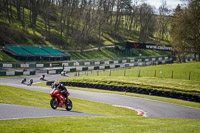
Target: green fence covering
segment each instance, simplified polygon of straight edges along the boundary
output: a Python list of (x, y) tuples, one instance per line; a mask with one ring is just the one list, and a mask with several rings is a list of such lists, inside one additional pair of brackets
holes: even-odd
[(83, 66), (82, 71), (87, 71), (88, 69), (88, 67), (84, 67)]
[(100, 64), (104, 64), (104, 61), (100, 61)]
[(119, 65), (115, 65), (115, 68), (119, 68), (121, 66)]
[(6, 76), (6, 72), (0, 72), (0, 76)]
[(70, 72), (76, 72), (76, 68), (72, 68), (71, 67)]
[(56, 69), (56, 74), (58, 74), (62, 72), (64, 70), (62, 69)]
[(94, 70), (99, 70), (99, 66), (94, 66)]
[(15, 75), (23, 75), (23, 72), (17, 71), (15, 71)]
[(30, 75), (35, 75), (35, 71), (30, 71)]
[(113, 64), (115, 62), (113, 61), (109, 61), (109, 64)]
[(105, 69), (110, 69), (110, 66), (105, 66)]
[(44, 67), (50, 67), (50, 64), (48, 63), (44, 63)]

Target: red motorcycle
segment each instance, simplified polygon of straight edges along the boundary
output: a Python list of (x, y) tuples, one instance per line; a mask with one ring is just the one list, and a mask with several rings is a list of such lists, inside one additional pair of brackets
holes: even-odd
[[(69, 99), (65, 99), (65, 98), (60, 91), (56, 88), (54, 88), (50, 93), (50, 94), (52, 98), (50, 101), (50, 104), (53, 109), (56, 109), (58, 107), (66, 108), (67, 111), (70, 111), (72, 108), (72, 101), (68, 98)], [(68, 93), (68, 97), (70, 95), (69, 91)]]

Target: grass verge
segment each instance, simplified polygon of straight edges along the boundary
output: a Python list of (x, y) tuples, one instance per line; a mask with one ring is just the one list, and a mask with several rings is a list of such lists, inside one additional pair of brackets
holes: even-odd
[[(15, 104), (19, 105), (32, 106), (37, 107), (50, 108), (50, 100), (51, 98), (49, 94), (40, 92), (23, 89), (14, 87), (4, 86), (0, 85), (0, 103)], [(117, 107), (113, 107), (113, 106), (109, 104), (105, 104), (91, 101), (83, 100), (75, 98), (72, 98), (70, 97), (73, 103), (73, 107), (72, 111), (84, 112), (91, 113), (109, 115), (117, 115), (115, 114), (122, 115), (136, 115), (136, 112), (131, 110)]]
[[(184, 119), (155, 118), (149, 118), (137, 116), (136, 117), (135, 112), (127, 109), (116, 107), (106, 104), (77, 99), (73, 98), (72, 100), (74, 105), (74, 111), (82, 111), (94, 113), (104, 114), (108, 116), (77, 116), (38, 118), (17, 119), (11, 120), (0, 120), (0, 126), (1, 132), (5, 133), (16, 132), (14, 133), (29, 132), (39, 132), (37, 133), (46, 132), (54, 132), (61, 133), (59, 132), (80, 133), (90, 133), (88, 132), (105, 133), (111, 132), (118, 133), (124, 132), (131, 133), (135, 132), (140, 133), (149, 132), (147, 133), (160, 132), (177, 132), (186, 133), (191, 132), (198, 133), (200, 130), (200, 120)], [(39, 92), (12, 87), (4, 86), (0, 85), (0, 103), (9, 103), (14, 104), (34, 106), (41, 107), (49, 107), (50, 96), (46, 93)], [(83, 110), (87, 107), (87, 111)]]
[(5, 133), (16, 132), (14, 133), (29, 132), (54, 132), (59, 133), (63, 132), (72, 133), (121, 133), (157, 133), (157, 132), (162, 133), (198, 133), (200, 130), (200, 125), (199, 127), (200, 122), (199, 120), (183, 119), (177, 119), (155, 118), (147, 118), (139, 117), (141, 118), (130, 116), (89, 116), (90, 117), (84, 116), (78, 117), (62, 117), (29, 119), (7, 120), (0, 120), (0, 126), (1, 132)]

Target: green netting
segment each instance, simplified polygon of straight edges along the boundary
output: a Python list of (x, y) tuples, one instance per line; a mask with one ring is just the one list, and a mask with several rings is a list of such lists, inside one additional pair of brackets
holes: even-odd
[(64, 56), (64, 54), (57, 50), (50, 47), (43, 47), (42, 49), (53, 55), (62, 56)]
[(22, 48), (17, 46), (6, 46), (7, 48), (16, 54), (21, 55), (30, 55), (32, 54), (28, 52)]
[(45, 56), (46, 55), (50, 55), (50, 54), (38, 47), (24, 46), (23, 48), (28, 51), (34, 55), (40, 55), (41, 57), (41, 55)]

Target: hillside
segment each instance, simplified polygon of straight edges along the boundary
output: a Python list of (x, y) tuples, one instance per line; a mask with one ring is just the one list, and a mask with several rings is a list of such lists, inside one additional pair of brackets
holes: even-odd
[[(117, 12), (108, 5), (103, 5), (109, 7), (111, 12), (106, 12), (104, 8), (100, 5), (96, 5), (96, 3), (87, 3), (81, 8), (80, 8), (83, 3), (73, 1), (71, 5), (67, 2), (56, 2), (44, 3), (47, 1), (38, 1), (34, 0), (30, 3), (26, 1), (12, 1), (8, 0), (8, 3), (4, 2), (0, 4), (1, 9), (0, 10), (0, 48), (7, 44), (27, 45), (42, 46), (46, 45), (52, 47), (57, 48), (71, 54), (71, 59), (75, 60), (86, 59), (105, 59), (127, 57), (137, 57), (140, 53), (143, 56), (150, 56), (169, 55), (169, 52), (162, 52), (154, 50), (132, 50), (130, 54), (120, 53), (113, 48), (109, 49), (102, 49), (98, 51), (92, 51), (84, 52), (84, 50), (96, 47), (100, 47), (129, 41), (134, 42), (143, 42), (161, 45), (169, 44), (170, 37), (169, 33), (163, 34), (165, 38), (160, 38), (160, 33), (158, 28), (159, 16), (154, 14), (148, 14), (155, 20), (151, 20), (154, 25), (146, 25), (143, 30), (142, 21), (145, 21), (146, 17), (140, 17), (141, 21), (138, 20), (139, 18), (130, 14), (125, 14), (122, 12)], [(0, 51), (0, 61), (16, 61), (12, 57)], [(143, 4), (139, 8), (143, 10), (142, 6), (146, 7), (148, 9), (152, 8), (148, 5)], [(113, 7), (119, 6), (114, 3), (113, 3)], [(167, 16), (165, 20), (171, 19)], [(70, 51), (82, 51), (80, 52), (72, 52)], [(151, 12), (145, 11), (147, 14)], [(170, 26), (170, 23), (166, 24)]]
[[(68, 16), (67, 12), (62, 12), (60, 10), (59, 5), (52, 5), (51, 9), (52, 11), (47, 14), (49, 17), (48, 24), (45, 16), (45, 12), (41, 6), (39, 10), (36, 19), (35, 26), (32, 25), (33, 21), (33, 12), (28, 5), (23, 7), (20, 11), (20, 19), (19, 16), (19, 11), (15, 2), (11, 7), (9, 4), (9, 11), (8, 13), (5, 7), (1, 10), (0, 15), (0, 30), (2, 31), (0, 34), (0, 47), (6, 44), (41, 45), (46, 45), (56, 47), (67, 50), (74, 49), (84, 50), (88, 48), (106, 45), (111, 45), (117, 42), (124, 42), (128, 41), (139, 42), (140, 40), (140, 28), (132, 26), (132, 30), (128, 30), (125, 23), (121, 23), (116, 31), (114, 20), (117, 18), (113, 17), (113, 18), (108, 19), (114, 23), (105, 24), (105, 27), (102, 26), (100, 33), (95, 20), (90, 20), (92, 25), (87, 25), (94, 29), (82, 29), (88, 24), (84, 23), (86, 18), (77, 19), (72, 16)], [(168, 44), (168, 41), (162, 41), (154, 36), (150, 35), (145, 42), (156, 44)], [(67, 16), (66, 18), (62, 18), (62, 13)], [(74, 22), (65, 22), (68, 21), (73, 21), (67, 19), (74, 19)], [(126, 16), (122, 16), (121, 19), (127, 19)], [(59, 23), (61, 19), (64, 23)], [(80, 12), (80, 10), (78, 7), (77, 11)], [(88, 33), (81, 34), (86, 31)], [(38, 3), (42, 5), (44, 3)], [(155, 30), (155, 34), (157, 33)]]
[[(142, 53), (142, 57), (147, 56), (154, 56), (169, 55), (172, 53), (170, 52), (154, 50), (149, 50), (135, 49), (129, 54), (121, 53), (113, 48), (106, 48), (104, 49), (98, 50), (86, 51), (82, 53), (78, 52), (68, 52), (71, 56), (71, 60), (82, 60), (95, 59), (104, 60), (108, 59), (125, 58), (129, 58), (138, 57), (140, 53), (141, 55)], [(13, 57), (0, 50), (0, 62), (14, 62), (18, 61)]]

